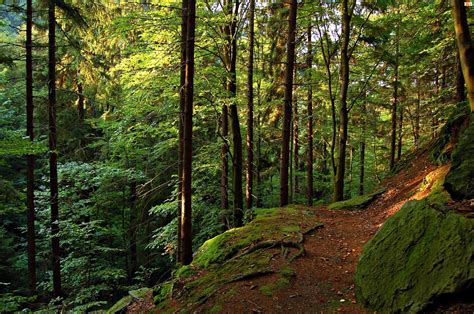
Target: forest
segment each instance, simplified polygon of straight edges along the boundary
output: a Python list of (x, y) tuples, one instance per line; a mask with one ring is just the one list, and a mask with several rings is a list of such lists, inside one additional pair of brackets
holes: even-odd
[(77, 313), (290, 313), (358, 313), (473, 312), (474, 281), (474, 45), (471, 32), (474, 21), (474, 2), (459, 0), (406, 1), (389, 0), (0, 0), (0, 312)]

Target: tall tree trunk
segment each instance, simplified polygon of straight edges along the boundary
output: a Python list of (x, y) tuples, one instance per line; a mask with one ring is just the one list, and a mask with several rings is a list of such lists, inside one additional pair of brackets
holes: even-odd
[(234, 193), (233, 203), (234, 217), (234, 227), (238, 227), (242, 226), (243, 220), (243, 200), (242, 177), (243, 164), (242, 139), (240, 130), (240, 126), (238, 118), (237, 106), (234, 102), (230, 107), (231, 112), (232, 130), (233, 156), (233, 170), (232, 177)]
[(457, 102), (461, 102), (466, 100), (465, 93), (465, 83), (463, 74), (462, 70), (462, 66), (460, 58), (459, 52), (458, 50), (457, 57), (457, 62), (456, 83), (456, 100)]
[(130, 210), (129, 231), (128, 229), (130, 242), (129, 248), (130, 260), (129, 278), (129, 283), (132, 283), (133, 278), (137, 270), (138, 265), (137, 248), (137, 231), (138, 219), (136, 210), (137, 190), (136, 182), (133, 180), (130, 184)]
[(232, 140), (233, 156), (232, 166), (233, 166), (232, 176), (233, 190), (233, 223), (234, 227), (238, 227), (242, 225), (243, 221), (243, 204), (242, 171), (243, 167), (242, 140), (236, 100), (236, 92), (237, 88), (236, 81), (237, 41), (237, 18), (240, 4), (239, 0), (231, 0), (227, 6), (228, 12), (232, 17), (230, 25), (228, 25), (226, 33), (228, 42), (228, 54), (230, 79), (227, 85), (227, 89), (230, 93), (233, 101), (229, 107), (230, 111)]
[(420, 143), (419, 144), (420, 134), (420, 121), (421, 101), (421, 92), (420, 79), (417, 79), (417, 99), (415, 111), (415, 117), (414, 138), (414, 142), (415, 148), (418, 148)]
[(80, 76), (78, 72), (77, 90), (78, 94), (78, 114), (80, 123), (82, 124), (84, 120), (85, 115), (84, 100), (85, 100), (83, 92), (83, 86), (81, 81), (80, 80)]
[[(32, 154), (27, 155), (27, 240), (28, 262), (28, 275), (29, 291), (31, 295), (36, 294), (36, 252), (35, 229), (35, 209), (34, 190), (35, 186), (34, 182), (35, 156)], [(27, 0), (27, 8), (26, 15), (27, 19), (26, 32), (26, 97), (27, 135), (32, 143), (34, 139), (34, 127), (33, 114), (34, 110), (33, 95), (33, 78), (32, 43), (32, 0)]]
[(399, 117), (398, 136), (397, 155), (397, 160), (398, 162), (401, 158), (402, 150), (403, 132), (403, 127), (404, 111), (404, 107), (402, 106), (400, 106), (399, 111)]
[(192, 176), (192, 137), (193, 133), (192, 129), (193, 125), (192, 117), (193, 113), (194, 68), (194, 46), (195, 38), (196, 0), (188, 0), (187, 30), (186, 43), (186, 57), (185, 80), (185, 102), (183, 126), (184, 133), (183, 162), (183, 176), (182, 185), (183, 189), (182, 198), (181, 231), (182, 254), (179, 260), (183, 265), (187, 265), (191, 263), (193, 257), (192, 254), (192, 206), (191, 202), (192, 198), (191, 184)]
[(367, 114), (366, 105), (364, 102), (362, 105), (361, 123), (362, 125), (362, 133), (360, 143), (360, 161), (359, 165), (360, 167), (359, 172), (360, 170), (359, 177), (359, 195), (363, 195), (364, 193), (365, 168), (365, 152), (366, 138), (365, 140), (366, 134), (366, 124)]
[(313, 106), (312, 83), (312, 62), (313, 58), (312, 51), (312, 26), (309, 24), (307, 32), (308, 49), (307, 60), (307, 68), (309, 75), (308, 95), (307, 106), (308, 124), (307, 139), (308, 143), (307, 160), (307, 202), (308, 206), (313, 206)]
[(298, 98), (294, 97), (293, 109), (294, 113), (293, 122), (293, 135), (294, 147), (293, 151), (294, 161), (294, 187), (293, 196), (295, 199), (299, 189), (298, 175), (299, 167), (299, 141), (298, 116), (297, 99)]
[(340, 97), (341, 104), (339, 116), (340, 116), (339, 139), (339, 152), (336, 172), (336, 176), (334, 182), (334, 190), (333, 201), (341, 201), (344, 197), (345, 160), (347, 140), (348, 119), (347, 96), (349, 81), (349, 60), (348, 49), (350, 34), (350, 21), (351, 17), (348, 8), (348, 0), (343, 0), (341, 13), (342, 15), (342, 33), (341, 56), (340, 79), (341, 88)]
[(48, 25), (49, 29), (48, 34), (48, 55), (49, 59), (48, 64), (48, 79), (49, 121), (49, 148), (50, 154), (49, 158), (50, 170), (50, 195), (51, 217), (52, 260), (53, 262), (53, 296), (61, 296), (61, 282), (60, 259), (59, 226), (58, 186), (57, 159), (57, 145), (56, 122), (56, 58), (55, 26), (56, 21), (55, 16), (55, 2), (50, 0), (48, 10)]
[(227, 216), (227, 210), (229, 209), (228, 192), (228, 161), (229, 147), (227, 139), (228, 133), (228, 108), (227, 104), (222, 106), (221, 121), (221, 135), (223, 139), (223, 143), (221, 147), (221, 209), (223, 209), (222, 218), (224, 223), (226, 223)]
[(390, 169), (393, 169), (395, 164), (396, 151), (397, 131), (397, 121), (398, 99), (398, 85), (399, 77), (398, 73), (399, 67), (398, 56), (399, 50), (398, 31), (398, 27), (397, 25), (396, 36), (396, 52), (394, 68), (393, 93), (393, 97), (391, 119), (391, 140), (390, 163)]
[(176, 257), (178, 261), (182, 255), (183, 250), (181, 238), (182, 191), (183, 189), (182, 185), (183, 167), (184, 139), (184, 117), (185, 99), (186, 93), (185, 93), (186, 59), (186, 50), (187, 28), (187, 17), (188, 13), (187, 10), (188, 0), (182, 0), (181, 21), (181, 40), (180, 71), (180, 89), (179, 91), (180, 97), (179, 126), (178, 160), (178, 194), (177, 192), (178, 200), (177, 215), (178, 219), (177, 234), (177, 244)]
[(468, 98), (471, 109), (471, 112), (474, 112), (474, 44), (472, 43), (470, 31), (467, 19), (466, 10), (464, 0), (452, 0), (452, 12), (454, 23), (456, 36), (464, 79), (467, 87)]
[(285, 85), (285, 91), (283, 111), (282, 145), (281, 153), (280, 172), (280, 206), (284, 206), (288, 204), (288, 182), (289, 150), (292, 114), (292, 100), (293, 78), (295, 55), (295, 36), (296, 28), (297, 6), (297, 0), (290, 0), (290, 8), (288, 20), (288, 30), (287, 55)]
[(246, 180), (246, 209), (252, 209), (253, 185), (253, 173), (254, 175), (253, 166), (253, 109), (254, 105), (253, 86), (253, 77), (254, 55), (254, 22), (255, 4), (255, 0), (250, 0), (249, 15), (249, 52), (248, 67), (247, 88), (248, 92), (247, 97), (247, 136), (246, 141), (247, 147)]
[[(256, 146), (257, 144), (256, 150), (257, 154), (256, 171), (256, 188), (258, 192), (257, 195), (256, 202), (256, 206), (258, 207), (262, 207), (262, 192), (261, 181), (262, 183), (261, 174), (261, 149), (262, 139), (260, 125), (260, 114), (258, 114), (257, 117), (257, 128), (258, 126), (257, 133), (257, 141)], [(259, 103), (260, 105), (260, 101), (259, 99)]]

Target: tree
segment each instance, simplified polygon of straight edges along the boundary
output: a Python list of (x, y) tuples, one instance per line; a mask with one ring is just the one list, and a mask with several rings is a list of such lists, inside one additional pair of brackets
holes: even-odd
[(59, 231), (58, 179), (57, 160), (57, 144), (56, 121), (56, 39), (55, 32), (56, 28), (55, 7), (55, 1), (50, 0), (48, 8), (48, 98), (49, 104), (48, 108), (49, 114), (49, 145), (50, 185), (51, 226), (52, 255), (53, 265), (53, 296), (61, 296), (61, 277), (60, 254)]
[(313, 106), (312, 83), (312, 77), (311, 73), (312, 69), (313, 54), (312, 47), (312, 27), (310, 23), (307, 30), (307, 50), (308, 48), (307, 56), (307, 67), (309, 75), (308, 93), (307, 100), (307, 112), (308, 120), (307, 125), (308, 129), (307, 134), (307, 140), (308, 144), (307, 153), (307, 202), (308, 206), (313, 206)]
[(192, 198), (191, 184), (192, 176), (192, 154), (193, 118), (192, 120), (193, 110), (194, 82), (194, 58), (196, 6), (196, 0), (188, 0), (187, 10), (188, 14), (187, 16), (186, 53), (185, 84), (185, 101), (183, 125), (184, 133), (183, 158), (183, 173), (182, 184), (183, 188), (182, 197), (181, 232), (182, 251), (179, 260), (183, 265), (187, 265), (191, 263), (192, 259), (192, 208), (191, 204)]
[[(36, 292), (36, 252), (35, 229), (35, 209), (34, 190), (35, 184), (34, 180), (35, 158), (33, 154), (29, 154), (27, 157), (27, 227), (28, 259), (28, 276), (30, 292), (33, 296)], [(34, 139), (34, 126), (33, 115), (34, 111), (33, 96), (33, 72), (32, 49), (32, 0), (27, 0), (26, 19), (26, 94), (27, 128), (27, 135), (32, 142)]]
[(179, 126), (178, 156), (178, 205), (177, 218), (178, 222), (177, 233), (177, 261), (181, 258), (182, 253), (181, 230), (182, 195), (183, 189), (182, 183), (183, 169), (184, 137), (184, 110), (186, 102), (185, 97), (186, 59), (186, 50), (187, 28), (187, 10), (188, 0), (182, 0), (181, 17), (181, 39), (180, 70), (180, 87), (179, 91), (180, 99)]
[(283, 111), (282, 141), (280, 163), (280, 206), (284, 206), (288, 204), (288, 181), (290, 150), (289, 151), (291, 130), (292, 111), (293, 78), (295, 55), (295, 38), (296, 28), (297, 6), (297, 0), (290, 0), (289, 5), (290, 7), (288, 19), (287, 57), (286, 63), (285, 82), (285, 89)]
[(340, 105), (339, 118), (340, 122), (339, 131), (338, 157), (336, 173), (334, 181), (334, 188), (333, 201), (341, 201), (344, 197), (344, 188), (345, 166), (348, 125), (348, 117), (347, 96), (349, 84), (349, 53), (348, 48), (350, 37), (350, 28), (351, 14), (348, 7), (348, 0), (343, 0), (341, 5), (342, 27), (342, 38), (340, 58)]
[(462, 70), (467, 89), (468, 99), (472, 112), (474, 112), (474, 45), (472, 42), (469, 26), (467, 20), (466, 9), (463, 0), (452, 0), (452, 12), (456, 37)]
[(252, 208), (253, 200), (253, 176), (254, 172), (253, 161), (253, 113), (254, 101), (253, 92), (254, 94), (253, 85), (254, 50), (254, 26), (255, 4), (255, 0), (250, 0), (249, 9), (249, 49), (248, 66), (247, 89), (247, 139), (246, 137), (247, 151), (246, 176), (246, 208), (248, 209)]

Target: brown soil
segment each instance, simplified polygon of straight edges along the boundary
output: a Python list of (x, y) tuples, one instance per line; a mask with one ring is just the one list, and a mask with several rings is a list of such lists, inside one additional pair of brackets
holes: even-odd
[[(388, 179), (381, 184), (386, 187), (386, 192), (378, 197), (368, 208), (362, 211), (332, 211), (324, 207), (318, 207), (312, 208), (320, 221), (324, 223), (324, 227), (306, 236), (304, 244), (306, 252), (305, 256), (294, 261), (290, 266), (295, 271), (295, 275), (290, 279), (290, 285), (274, 292), (270, 297), (263, 294), (258, 289), (279, 279), (279, 274), (274, 274), (229, 284), (197, 308), (194, 312), (249, 313), (284, 313), (347, 312), (352, 313), (365, 312), (362, 307), (357, 304), (354, 294), (353, 277), (356, 265), (364, 245), (377, 231), (387, 218), (397, 212), (404, 203), (410, 199), (424, 197), (429, 192), (417, 190), (425, 176), (436, 168), (428, 162), (428, 158), (422, 155), (412, 161), (410, 165), (395, 176)], [(279, 263), (277, 256), (274, 263)]]
[[(277, 281), (282, 276), (277, 273), (231, 283), (227, 285), (190, 312), (196, 313), (208, 312), (233, 313), (330, 313), (334, 312), (361, 313), (367, 312), (355, 301), (353, 278), (356, 266), (364, 245), (377, 231), (386, 219), (398, 211), (404, 203), (411, 199), (420, 199), (429, 194), (430, 185), (425, 182), (423, 191), (419, 188), (425, 177), (434, 170), (446, 172), (450, 166), (436, 167), (430, 163), (425, 153), (421, 153), (414, 158), (396, 175), (381, 183), (387, 190), (363, 211), (328, 210), (325, 206), (311, 208), (324, 226), (305, 236), (304, 245), (306, 254), (290, 264), (295, 273), (291, 278), (288, 286), (276, 290), (269, 296), (262, 293), (259, 288)], [(271, 265), (281, 265), (283, 257), (279, 256), (277, 248)], [(176, 305), (175, 300), (171, 302)]]

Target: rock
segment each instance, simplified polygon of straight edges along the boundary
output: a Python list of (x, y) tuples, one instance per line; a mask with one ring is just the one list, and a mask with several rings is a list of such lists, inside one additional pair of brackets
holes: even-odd
[(444, 212), (431, 205), (429, 198), (418, 201), (411, 201), (405, 204), (399, 212), (387, 220), (375, 237), (367, 243), (356, 270), (355, 278), (357, 301), (366, 307), (381, 312), (419, 312), (432, 303), (436, 302), (437, 298), (462, 293), (471, 286), (474, 281), (474, 221), (470, 219), (451, 211)]
[(450, 171), (446, 177), (444, 185), (453, 198), (458, 200), (463, 199), (474, 199), (474, 114), (471, 114), (470, 120), (470, 124), (460, 138), (452, 155), (452, 165)]

